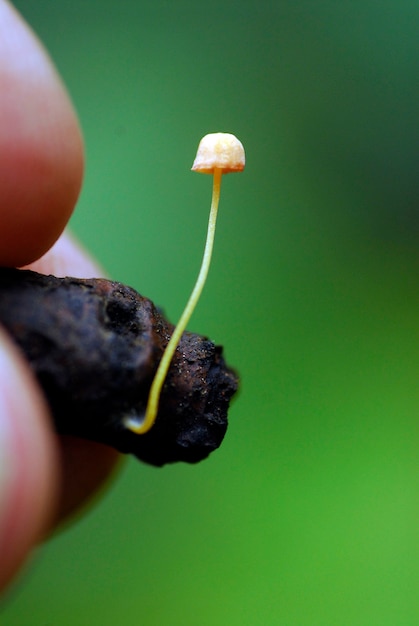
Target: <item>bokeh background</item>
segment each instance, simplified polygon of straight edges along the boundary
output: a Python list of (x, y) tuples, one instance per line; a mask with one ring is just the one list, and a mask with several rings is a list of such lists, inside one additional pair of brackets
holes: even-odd
[(69, 88), (85, 132), (87, 165), (84, 188), (71, 227), (113, 278), (128, 283), (163, 307), (173, 322), (178, 318), (195, 279), (203, 249), (211, 190), (211, 178), (189, 172), (201, 135), (219, 130), (235, 133), (245, 145), (248, 165), (243, 175), (224, 177), (214, 261), (203, 297), (189, 327), (224, 345), (228, 359), (242, 374), (242, 389), (230, 412), (230, 428), (221, 449), (200, 465), (154, 469), (129, 459), (95, 508), (44, 546), (1, 606), (0, 623), (10, 626), (138, 625), (151, 626), (416, 626), (419, 622), (419, 439), (418, 435), (419, 309), (418, 271), (419, 255), (418, 113), (419, 109), (419, 6), (416, 0), (349, 1), (242, 0), (206, 3), (162, 0), (71, 0), (17, 0), (16, 4), (45, 43)]

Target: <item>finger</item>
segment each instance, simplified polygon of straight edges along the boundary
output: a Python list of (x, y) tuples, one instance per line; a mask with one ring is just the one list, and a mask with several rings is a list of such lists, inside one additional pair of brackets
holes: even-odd
[(81, 135), (76, 117), (64, 88), (42, 46), (21, 18), (6, 0), (0, 0), (0, 117), (1, 121), (0, 146), (0, 265), (21, 266), (34, 260), (47, 251), (61, 233), (69, 218), (76, 202), (81, 185), (83, 168), (83, 151)]
[(22, 565), (31, 549), (39, 540), (49, 525), (55, 504), (58, 473), (58, 464), (55, 452), (55, 442), (51, 431), (50, 420), (47, 408), (29, 371), (21, 356), (4, 334), (0, 331), (0, 529), (0, 588), (3, 588)]
[[(109, 478), (122, 456), (109, 446), (71, 437), (61, 437), (59, 441), (59, 450), (61, 466), (61, 485), (56, 517), (56, 523), (72, 514), (77, 510), (86, 505)], [(51, 273), (57, 276), (73, 276), (82, 278), (103, 276), (104, 272), (87, 254), (80, 245), (67, 231), (60, 238), (52, 248), (40, 259), (27, 267), (36, 271), (47, 274)]]
[(23, 267), (44, 274), (52, 274), (59, 277), (70, 276), (81, 278), (95, 278), (104, 276), (104, 269), (100, 267), (97, 261), (93, 260), (82, 246), (67, 229), (48, 252), (36, 261)]
[(115, 470), (119, 467), (122, 456), (113, 449), (102, 444), (68, 436), (58, 437), (61, 468), (61, 487), (53, 523), (56, 526), (72, 517), (77, 513), (83, 512), (87, 506), (91, 506), (109, 483), (109, 478), (115, 476)]

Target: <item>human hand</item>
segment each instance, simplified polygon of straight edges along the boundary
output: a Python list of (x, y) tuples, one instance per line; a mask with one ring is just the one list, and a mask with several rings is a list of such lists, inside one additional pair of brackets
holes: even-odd
[[(83, 170), (83, 145), (77, 120), (65, 90), (41, 46), (20, 17), (6, 0), (0, 0), (0, 266), (27, 266), (40, 272), (85, 277), (97, 276), (101, 271), (68, 235), (61, 235), (76, 203), (81, 185)], [(23, 564), (34, 546), (64, 517), (80, 506), (99, 488), (119, 458), (115, 451), (99, 444), (55, 435), (45, 401), (24, 359), (4, 331), (0, 331), (0, 590), (7, 585)]]

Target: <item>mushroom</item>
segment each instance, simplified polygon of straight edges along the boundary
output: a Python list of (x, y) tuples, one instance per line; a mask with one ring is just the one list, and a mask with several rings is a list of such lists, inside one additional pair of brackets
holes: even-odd
[(189, 321), (201, 294), (208, 274), (212, 254), (219, 200), (222, 174), (244, 171), (245, 163), (245, 152), (242, 144), (233, 134), (220, 132), (205, 135), (199, 143), (196, 157), (192, 167), (192, 171), (207, 174), (213, 174), (213, 184), (212, 199), (205, 248), (201, 266), (196, 283), (184, 310), (163, 354), (151, 386), (144, 419), (140, 424), (137, 420), (126, 418), (125, 425), (128, 429), (137, 434), (145, 434), (151, 429), (155, 422), (157, 415), (161, 391), (172, 359), (181, 337)]

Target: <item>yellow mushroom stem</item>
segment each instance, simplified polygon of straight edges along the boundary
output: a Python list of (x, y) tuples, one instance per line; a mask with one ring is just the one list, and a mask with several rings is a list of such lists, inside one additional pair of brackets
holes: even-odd
[(218, 209), (221, 185), (222, 169), (215, 167), (213, 171), (213, 184), (212, 199), (204, 254), (197, 280), (186, 306), (163, 354), (151, 386), (144, 420), (140, 423), (128, 420), (126, 426), (133, 432), (139, 434), (144, 434), (148, 432), (154, 424), (158, 410), (161, 391), (172, 359), (184, 331), (191, 317), (202, 292), (208, 273), (212, 254)]

